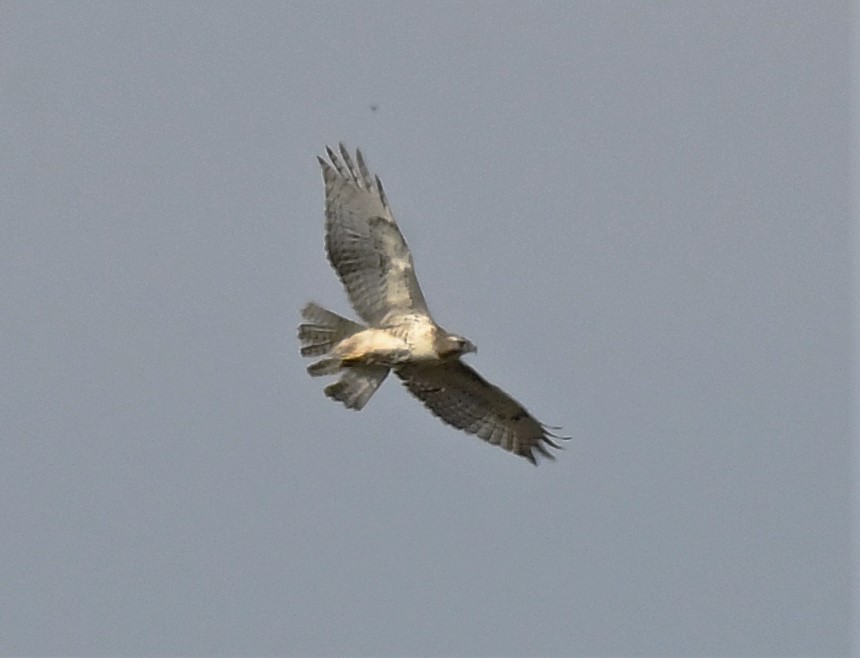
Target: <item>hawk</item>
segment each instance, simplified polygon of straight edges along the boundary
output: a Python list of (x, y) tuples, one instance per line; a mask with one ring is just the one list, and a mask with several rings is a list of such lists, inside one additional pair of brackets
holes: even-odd
[(311, 376), (340, 375), (340, 379), (324, 388), (326, 395), (353, 410), (361, 410), (392, 370), (414, 396), (443, 421), (536, 463), (535, 452), (554, 460), (548, 448), (562, 448), (554, 439), (564, 439), (550, 431), (559, 429), (539, 423), (519, 402), (483, 378), (460, 358), (478, 349), (465, 337), (447, 332), (433, 320), (417, 280), (410, 251), (392, 213), (378, 176), (372, 176), (359, 149), (353, 157), (341, 142), (338, 153), (326, 146), (328, 160), (318, 157), (325, 187), (325, 246), (329, 260), (345, 288), (354, 309), (366, 324), (359, 324), (310, 302), (301, 310), (305, 323), (298, 328), (302, 357), (323, 357), (306, 368)]

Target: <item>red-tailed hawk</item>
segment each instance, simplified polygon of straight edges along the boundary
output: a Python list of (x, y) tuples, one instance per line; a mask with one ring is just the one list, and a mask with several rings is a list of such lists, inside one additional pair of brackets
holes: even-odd
[(323, 358), (307, 367), (312, 376), (342, 374), (339, 380), (325, 387), (326, 395), (355, 410), (362, 409), (392, 369), (408, 389), (443, 421), (536, 463), (534, 450), (553, 460), (547, 447), (561, 448), (553, 439), (561, 439), (533, 417), (521, 404), (466, 365), (460, 357), (477, 349), (469, 340), (444, 330), (432, 319), (415, 274), (411, 254), (392, 214), (379, 178), (371, 175), (359, 150), (354, 161), (342, 143), (339, 154), (326, 147), (329, 161), (319, 158), (325, 186), (325, 244), (328, 258), (347, 291), (352, 306), (368, 326), (361, 325), (310, 302), (301, 312), (306, 321), (298, 328), (302, 356)]

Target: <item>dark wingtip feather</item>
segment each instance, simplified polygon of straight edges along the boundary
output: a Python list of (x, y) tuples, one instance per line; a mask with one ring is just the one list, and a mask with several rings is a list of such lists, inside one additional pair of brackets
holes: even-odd
[(572, 437), (555, 435), (550, 429), (558, 430), (562, 428), (540, 424), (542, 431), (541, 435), (536, 443), (530, 447), (527, 454), (522, 454), (522, 456), (529, 460), (533, 465), (537, 466), (537, 461), (534, 451), (536, 451), (545, 458), (555, 462), (556, 456), (548, 450), (549, 447), (559, 450), (564, 450), (564, 446), (560, 445), (556, 440), (570, 440)]
[(328, 179), (334, 175), (334, 171), (331, 164), (318, 155), (317, 159), (321, 167), (323, 180), (326, 184)]
[(564, 447), (555, 442), (552, 438), (560, 438), (556, 437), (551, 438), (545, 434), (541, 440), (550, 446), (558, 450), (563, 450)]
[(360, 149), (356, 149), (356, 160), (358, 167), (358, 171), (360, 175), (364, 188), (370, 191), (373, 191), (373, 180), (370, 174), (368, 166)]
[(545, 436), (564, 441), (571, 440), (572, 437), (560, 435), (554, 432), (563, 428), (559, 426), (553, 426), (541, 424)]
[(357, 168), (349, 152), (342, 142), (340, 146), (342, 160), (345, 166), (345, 168), (353, 182), (357, 187), (362, 188), (362, 182)]
[[(551, 453), (549, 451), (542, 443), (538, 442), (534, 447), (545, 457), (551, 460), (555, 461), (555, 456)], [(556, 448), (560, 448), (558, 446), (548, 441), (549, 444)]]
[(379, 195), (384, 207), (388, 208), (389, 206), (386, 195), (383, 188), (381, 181), (377, 175), (374, 175), (375, 182)]

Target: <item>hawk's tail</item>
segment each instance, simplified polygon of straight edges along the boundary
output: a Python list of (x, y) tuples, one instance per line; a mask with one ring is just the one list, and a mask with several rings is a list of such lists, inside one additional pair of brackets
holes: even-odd
[[(302, 317), (309, 322), (298, 325), (298, 336), (302, 344), (301, 349), (301, 355), (307, 357), (323, 355), (329, 352), (339, 341), (364, 329), (361, 325), (325, 309), (313, 303), (308, 303), (302, 310)], [(327, 372), (320, 372), (317, 374), (331, 374)], [(309, 369), (313, 368), (319, 364), (313, 364)], [(318, 363), (323, 364), (325, 360)]]
[[(333, 375), (345, 370), (341, 378), (325, 388), (326, 395), (352, 409), (361, 410), (387, 376), (390, 369), (382, 366), (370, 366), (366, 365), (345, 367), (339, 357), (325, 357), (311, 364), (307, 369), (309, 374), (313, 376)], [(300, 325), (298, 329), (298, 335), (301, 342), (301, 354), (307, 357), (327, 355), (338, 342), (365, 329), (362, 325), (340, 316), (313, 303), (309, 303), (302, 309), (302, 316), (307, 322)]]

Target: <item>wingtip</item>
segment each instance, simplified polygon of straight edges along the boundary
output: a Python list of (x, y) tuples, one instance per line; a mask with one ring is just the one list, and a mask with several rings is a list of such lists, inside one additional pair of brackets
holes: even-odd
[(566, 441), (571, 440), (572, 436), (566, 436), (555, 433), (563, 428), (560, 426), (553, 426), (549, 425), (541, 424), (541, 427), (543, 431), (545, 436), (550, 437), (554, 439)]
[(377, 190), (384, 207), (388, 208), (389, 204), (383, 187), (380, 179), (378, 175), (375, 175), (374, 177)]
[(341, 141), (338, 146), (339, 146), (339, 151), (342, 159), (348, 166), (351, 161), (351, 156), (345, 144)]
[(549, 451), (549, 447), (560, 451), (564, 450), (564, 446), (556, 442), (556, 440), (570, 440), (571, 437), (565, 436), (560, 436), (552, 432), (551, 429), (557, 430), (562, 428), (540, 424), (542, 432), (538, 440), (532, 445), (530, 445), (527, 452), (517, 452), (535, 466), (539, 465), (536, 457), (536, 453), (540, 453), (541, 457), (552, 461), (556, 461), (556, 455)]

